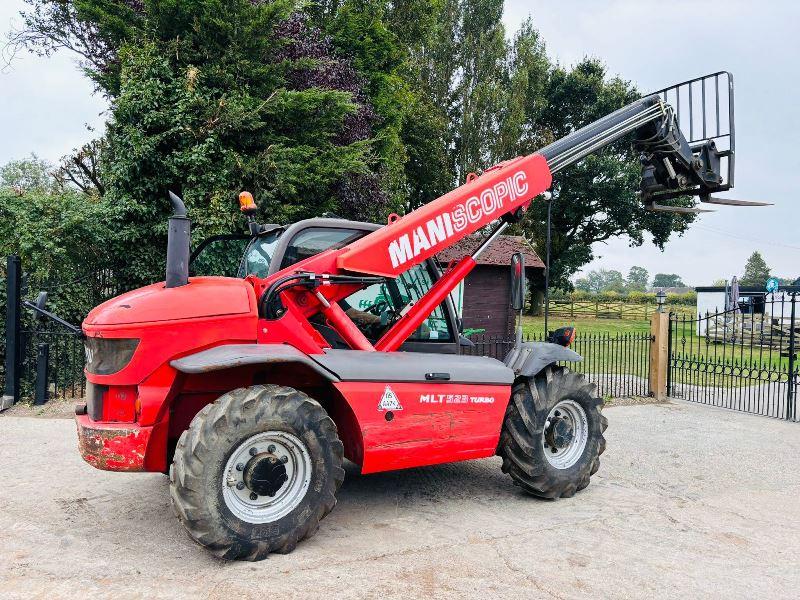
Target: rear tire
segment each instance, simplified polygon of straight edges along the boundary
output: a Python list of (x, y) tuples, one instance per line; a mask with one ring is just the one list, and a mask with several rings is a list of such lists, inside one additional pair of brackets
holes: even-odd
[(192, 539), (219, 557), (227, 559), (262, 560), (271, 552), (287, 553), (293, 550), (298, 542), (315, 534), (321, 521), (336, 505), (335, 495), (344, 478), (342, 444), (338, 437), (335, 424), (316, 401), (295, 389), (273, 385), (260, 385), (229, 392), (201, 410), (179, 439), (170, 471), (170, 493), (173, 509)]
[(515, 384), (505, 417), (497, 452), (503, 459), (502, 471), (511, 476), (515, 484), (530, 494), (545, 498), (569, 497), (588, 486), (591, 477), (599, 468), (599, 456), (605, 450), (606, 444), (603, 434), (607, 427), (607, 419), (600, 413), (604, 402), (597, 394), (596, 386), (586, 381), (584, 377), (563, 367), (549, 366), (534, 377), (522, 379)]

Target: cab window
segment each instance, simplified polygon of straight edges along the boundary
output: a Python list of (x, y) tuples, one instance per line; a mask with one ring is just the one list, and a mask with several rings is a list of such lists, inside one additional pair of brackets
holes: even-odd
[(237, 277), (243, 253), (250, 239), (245, 236), (220, 236), (212, 239), (205, 243), (190, 264), (190, 273), (194, 276), (214, 276)]
[(239, 267), (239, 277), (245, 277), (249, 275), (254, 275), (261, 278), (267, 277), (279, 236), (279, 232), (259, 237), (252, 240), (245, 251), (243, 258)]
[(339, 248), (363, 236), (368, 232), (351, 229), (339, 228), (328, 228), (312, 227), (301, 231), (294, 237), (287, 248), (281, 264), (281, 269), (316, 255), (325, 250)]
[[(393, 280), (389, 279), (384, 283), (372, 285), (349, 296), (343, 303), (343, 307), (354, 322), (370, 341), (377, 341), (395, 322), (403, 308), (411, 302), (416, 302), (429, 291), (435, 281), (427, 265), (423, 263), (408, 270)], [(438, 306), (413, 334), (409, 337), (407, 341), (424, 342), (453, 342), (453, 335), (447, 317), (445, 305)]]

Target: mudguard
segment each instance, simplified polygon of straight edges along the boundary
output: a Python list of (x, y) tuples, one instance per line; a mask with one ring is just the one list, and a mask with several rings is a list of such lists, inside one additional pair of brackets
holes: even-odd
[(291, 346), (284, 344), (229, 344), (215, 347), (170, 361), (170, 365), (178, 371), (189, 374), (196, 374), (248, 365), (275, 363), (299, 363), (307, 366), (330, 381), (339, 381), (338, 377), (333, 373), (311, 359), (305, 354)]
[(580, 362), (584, 359), (572, 350), (557, 344), (546, 342), (527, 342), (514, 347), (505, 358), (503, 362), (514, 371), (515, 375), (529, 377), (536, 375), (549, 365), (560, 361), (575, 362)]

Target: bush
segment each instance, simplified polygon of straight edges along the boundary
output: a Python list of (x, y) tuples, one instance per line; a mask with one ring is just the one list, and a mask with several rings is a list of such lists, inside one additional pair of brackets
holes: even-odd
[(638, 291), (631, 291), (627, 296), (627, 302), (635, 304), (646, 304), (650, 303), (655, 302), (655, 298), (654, 294), (649, 294), (644, 292)]
[(602, 301), (618, 301), (622, 299), (621, 295), (617, 292), (612, 290), (608, 290), (610, 291), (605, 291), (598, 294), (597, 298)]
[(0, 252), (3, 256), (15, 254), (21, 257), (27, 287), (25, 298), (31, 298), (40, 289), (50, 290), (48, 302), (50, 308), (69, 320), (80, 320), (93, 305), (95, 299), (89, 291), (91, 277), (105, 266), (106, 254), (107, 221), (104, 205), (93, 198), (71, 190), (59, 192), (35, 189), (19, 193), (6, 189), (0, 189)]
[(674, 305), (695, 305), (697, 300), (697, 293), (693, 291), (682, 294), (670, 293), (667, 294), (667, 304)]

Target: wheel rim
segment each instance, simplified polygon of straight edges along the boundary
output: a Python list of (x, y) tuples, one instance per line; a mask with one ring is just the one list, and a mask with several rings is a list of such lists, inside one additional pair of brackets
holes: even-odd
[(284, 517), (298, 506), (307, 493), (312, 475), (312, 466), (310, 454), (305, 444), (297, 437), (289, 433), (280, 431), (267, 431), (252, 436), (235, 448), (226, 464), (222, 479), (222, 495), (226, 506), (234, 516), (249, 523), (258, 524), (274, 522)]
[(583, 408), (575, 401), (567, 399), (559, 402), (548, 414), (542, 436), (542, 441), (546, 458), (551, 465), (559, 469), (568, 469), (578, 462), (582, 456), (587, 445), (589, 428), (586, 414)]

